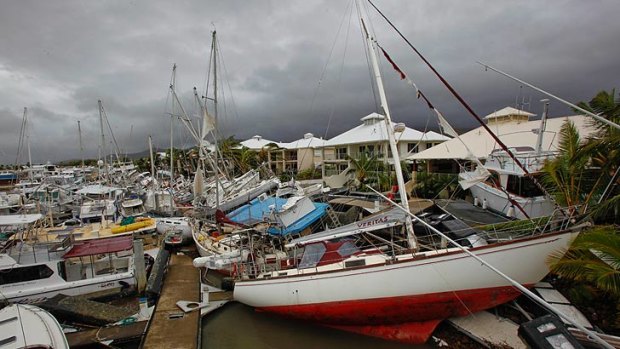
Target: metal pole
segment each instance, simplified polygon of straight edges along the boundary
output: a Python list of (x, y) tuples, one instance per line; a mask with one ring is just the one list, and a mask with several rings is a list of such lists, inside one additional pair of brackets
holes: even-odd
[(492, 67), (484, 63), (478, 61), (477, 63), (485, 67), (485, 69), (489, 69), (507, 77), (511, 79), (527, 86), (550, 97), (555, 99), (569, 106), (610, 126), (620, 129), (620, 125), (608, 120), (601, 116), (588, 111), (580, 107), (552, 94), (524, 81), (519, 79), (504, 72), (498, 69)]

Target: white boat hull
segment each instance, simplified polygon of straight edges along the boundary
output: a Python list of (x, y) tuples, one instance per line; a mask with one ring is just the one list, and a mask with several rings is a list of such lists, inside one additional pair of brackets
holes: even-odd
[[(447, 253), (420, 255), (413, 259), (411, 254), (391, 263), (382, 262), (375, 265), (344, 269), (344, 263), (321, 267), (319, 273), (315, 268), (295, 270), (286, 276), (279, 277), (281, 270), (265, 280), (261, 278), (237, 281), (233, 299), (258, 309), (370, 335), (409, 342), (424, 342), (440, 320), (492, 307), (515, 298), (520, 294), (506, 280), (460, 250), (455, 250)], [(551, 252), (567, 248), (578, 233), (565, 232), (474, 249), (480, 257), (521, 284), (531, 285), (541, 280), (550, 271), (545, 263)], [(379, 256), (368, 256), (366, 260), (380, 261)], [(418, 333), (404, 333), (410, 330)]]
[[(490, 186), (484, 183), (479, 183), (469, 188), (474, 198), (478, 198), (480, 206), (485, 199), (487, 208), (503, 214), (509, 216), (519, 219), (528, 219), (519, 208), (512, 206), (505, 193), (498, 189)], [(555, 207), (551, 200), (543, 196), (526, 198), (513, 195), (512, 199), (520, 205), (530, 218), (549, 216), (554, 212)]]

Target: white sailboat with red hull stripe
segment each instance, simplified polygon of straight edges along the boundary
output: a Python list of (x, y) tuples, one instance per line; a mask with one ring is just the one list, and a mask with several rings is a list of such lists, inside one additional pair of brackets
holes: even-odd
[[(303, 269), (282, 270), (260, 275), (255, 279), (240, 280), (236, 282), (234, 292), (235, 300), (262, 310), (378, 337), (414, 343), (425, 342), (438, 323), (445, 318), (465, 315), (510, 301), (520, 295), (520, 291), (494, 272), (456, 247), (436, 252), (424, 252), (404, 254), (391, 258), (383, 254), (354, 255), (337, 263)], [(579, 232), (566, 231), (526, 239), (494, 244), (472, 249), (477, 255), (521, 284), (531, 285), (541, 280), (550, 271), (545, 266), (545, 261), (551, 252), (567, 248)]]

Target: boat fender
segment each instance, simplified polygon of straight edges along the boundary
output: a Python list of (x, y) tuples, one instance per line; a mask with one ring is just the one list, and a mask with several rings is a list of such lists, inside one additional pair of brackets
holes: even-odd
[(506, 215), (509, 217), (514, 217), (515, 215), (515, 209), (514, 205), (511, 205), (508, 209), (508, 211)]
[(485, 211), (487, 208), (487, 202), (486, 197), (484, 200), (483, 198), (482, 207)]
[(478, 197), (474, 197), (474, 200), (473, 205), (475, 206), (479, 206), (480, 202), (479, 204), (479, 200)]
[(199, 258), (195, 258), (192, 263), (194, 267), (198, 268), (205, 267), (209, 259), (209, 257), (197, 257)]

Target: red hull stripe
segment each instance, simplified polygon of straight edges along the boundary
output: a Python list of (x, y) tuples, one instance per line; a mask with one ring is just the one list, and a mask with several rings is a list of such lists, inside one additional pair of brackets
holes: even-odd
[(447, 318), (461, 316), (490, 308), (514, 299), (520, 295), (520, 291), (512, 286), (499, 287), (419, 295), (322, 303), (258, 308), (257, 310), (269, 312), (356, 332), (387, 339), (419, 343), (415, 338), (422, 338), (426, 340), (439, 321)]
[(441, 320), (432, 320), (428, 321), (404, 323), (395, 325), (383, 325), (351, 326), (343, 326), (329, 325), (331, 327), (342, 330), (379, 338), (411, 344), (421, 344), (427, 341)]

